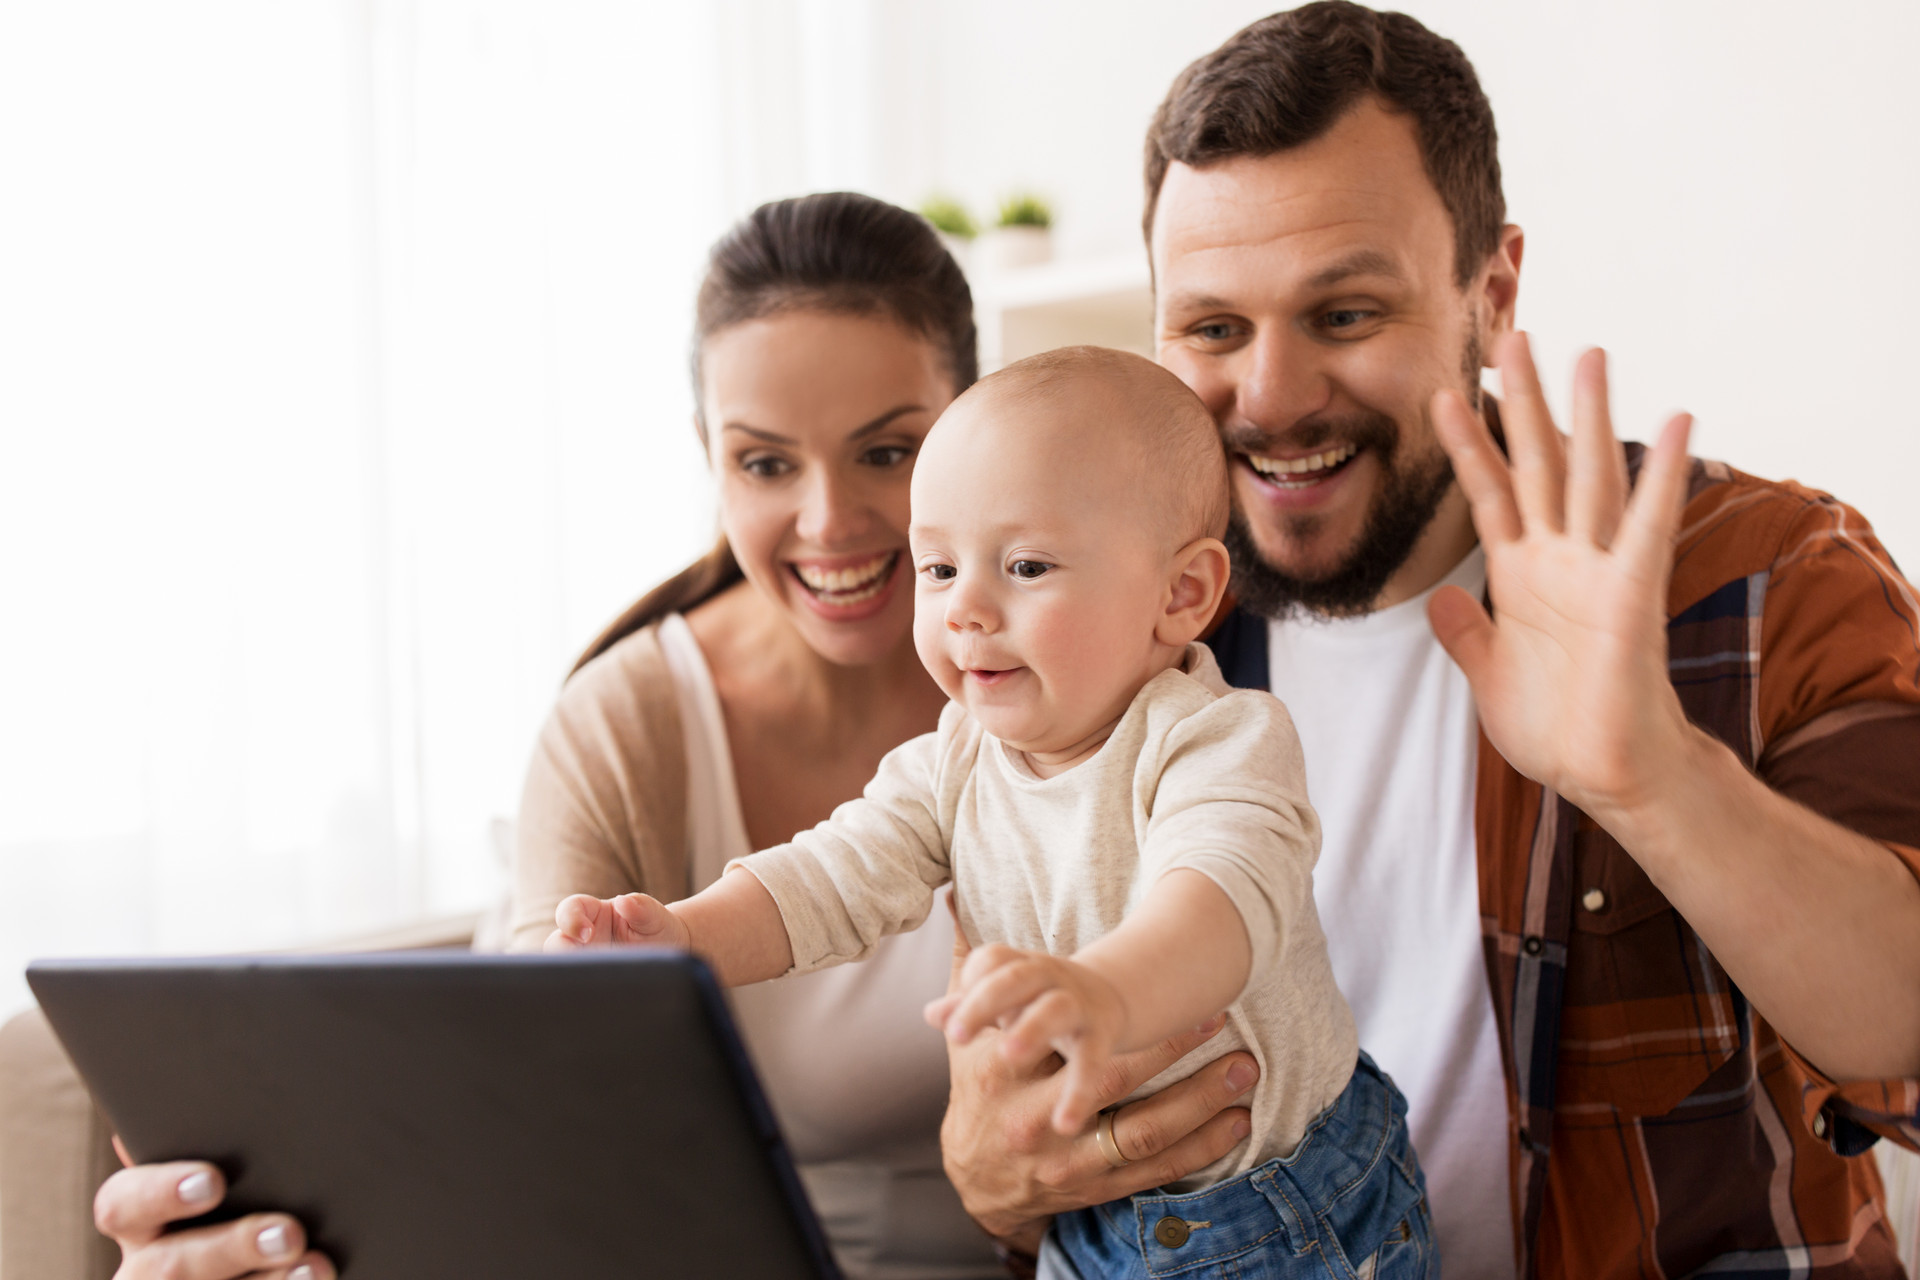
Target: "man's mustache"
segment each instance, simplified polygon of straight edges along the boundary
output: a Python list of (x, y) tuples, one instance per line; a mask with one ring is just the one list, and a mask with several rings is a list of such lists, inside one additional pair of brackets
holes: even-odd
[(1244, 425), (1230, 425), (1222, 429), (1223, 442), (1228, 451), (1268, 456), (1315, 453), (1330, 445), (1352, 445), (1362, 448), (1372, 448), (1384, 455), (1392, 454), (1400, 439), (1400, 427), (1390, 416), (1378, 413), (1356, 413), (1307, 419), (1282, 432), (1271, 432)]

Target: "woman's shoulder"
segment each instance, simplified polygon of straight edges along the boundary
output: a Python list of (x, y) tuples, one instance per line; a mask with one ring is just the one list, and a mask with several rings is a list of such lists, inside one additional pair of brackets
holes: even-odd
[(673, 674), (660, 634), (662, 620), (634, 631), (582, 666), (565, 684), (542, 730), (540, 744), (551, 768), (587, 789), (600, 790), (610, 784), (624, 790), (685, 775), (684, 740)]

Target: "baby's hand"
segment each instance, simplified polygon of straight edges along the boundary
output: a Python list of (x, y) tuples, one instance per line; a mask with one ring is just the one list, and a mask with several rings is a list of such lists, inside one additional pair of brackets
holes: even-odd
[(996, 1025), (1005, 1029), (999, 1051), (1018, 1069), (1029, 1070), (1053, 1051), (1067, 1061), (1061, 1091), (1051, 1120), (1055, 1129), (1066, 1136), (1083, 1132), (1097, 1114), (1103, 1095), (1101, 1079), (1124, 1035), (1128, 1016), (1123, 996), (1113, 984), (1090, 967), (1070, 959), (995, 944), (974, 949), (962, 969), (957, 990), (927, 1005), (926, 1018), (956, 1043), (965, 1043), (982, 1028)]
[(547, 952), (565, 951), (591, 946), (634, 945), (657, 945), (690, 949), (690, 931), (672, 910), (646, 894), (633, 893), (605, 900), (578, 893), (563, 900), (556, 911), (556, 928), (543, 945)]

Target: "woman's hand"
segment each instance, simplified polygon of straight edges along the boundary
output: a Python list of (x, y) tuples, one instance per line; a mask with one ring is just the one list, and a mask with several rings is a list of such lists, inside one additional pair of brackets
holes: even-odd
[(108, 1178), (95, 1198), (95, 1221), (99, 1230), (120, 1245), (124, 1257), (115, 1280), (239, 1280), (334, 1280), (336, 1270), (325, 1256), (307, 1249), (304, 1232), (298, 1220), (281, 1213), (258, 1213), (220, 1224), (163, 1235), (170, 1223), (202, 1215), (218, 1205), (226, 1193), (224, 1178), (213, 1165), (196, 1161), (128, 1167)]
[[(1185, 1177), (1230, 1152), (1251, 1130), (1244, 1098), (1259, 1077), (1255, 1060), (1245, 1051), (1225, 1055), (1184, 1080), (1116, 1111), (1111, 1133), (1126, 1164), (1115, 1167), (1102, 1152), (1092, 1130), (1069, 1137), (1055, 1132), (1051, 1123), (1063, 1086), (1060, 1058), (1050, 1057), (1036, 1066), (1013, 1066), (1000, 1046), (1001, 1031), (987, 1027), (961, 1046), (948, 1042), (951, 1082), (948, 1108), (941, 1128), (944, 1166), (968, 1213), (990, 1234), (1031, 1254), (1053, 1215), (1138, 1193)], [(1097, 1107), (1113, 1105), (1218, 1032), (1225, 1019), (1219, 1019), (1141, 1051), (1111, 1058), (1097, 1089)], [(969, 950), (956, 929), (954, 991)]]

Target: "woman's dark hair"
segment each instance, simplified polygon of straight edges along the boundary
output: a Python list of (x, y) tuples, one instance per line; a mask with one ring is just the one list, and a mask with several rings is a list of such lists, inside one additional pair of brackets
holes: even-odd
[[(977, 379), (977, 338), (970, 290), (961, 271), (930, 225), (918, 215), (860, 193), (834, 191), (766, 203), (744, 218), (714, 245), (697, 299), (692, 364), (697, 423), (704, 439), (705, 427), (701, 398), (701, 359), (708, 338), (734, 325), (791, 310), (885, 315), (933, 342), (943, 355), (957, 395)], [(715, 547), (691, 566), (652, 589), (610, 625), (577, 660), (574, 672), (628, 635), (669, 614), (689, 610), (742, 580), (742, 572), (723, 535)]]

